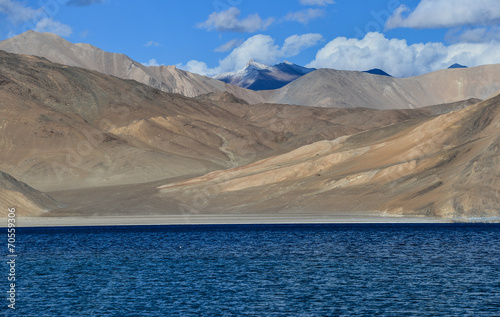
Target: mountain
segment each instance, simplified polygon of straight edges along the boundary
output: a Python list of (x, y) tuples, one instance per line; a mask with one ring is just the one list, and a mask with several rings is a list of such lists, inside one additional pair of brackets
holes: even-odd
[(280, 89), (255, 91), (228, 84), (216, 79), (185, 72), (172, 66), (148, 67), (134, 61), (125, 55), (105, 52), (88, 44), (73, 44), (53, 34), (29, 31), (15, 37), (0, 42), (0, 49), (19, 54), (29, 54), (44, 57), (51, 61), (65, 65), (80, 67), (126, 79), (132, 79), (163, 91), (177, 93), (187, 96), (198, 96), (211, 93), (229, 92), (237, 98), (251, 104), (267, 103), (290, 104), (324, 107), (340, 107), (344, 108), (365, 107), (377, 109), (401, 109), (416, 108), (438, 104), (449, 103), (474, 98), (484, 99), (500, 89), (500, 65), (488, 65), (471, 68), (443, 70), (411, 78), (396, 78), (371, 74), (363, 72), (341, 71), (329, 69), (320, 69), (298, 76), (311, 70), (285, 62), (274, 66), (266, 66), (253, 62), (249, 63), (248, 72), (242, 71), (235, 78), (236, 83), (247, 78), (251, 88), (266, 89), (281, 81), (280, 85), (297, 78)]
[(132, 79), (165, 92), (176, 93), (191, 97), (212, 92), (220, 92), (227, 91), (244, 100), (251, 103), (256, 103), (265, 101), (258, 94), (235, 86), (225, 84), (217, 80), (178, 69), (174, 66), (155, 66), (147, 67), (133, 60), (126, 55), (106, 52), (89, 44), (73, 44), (54, 34), (48, 33), (39, 33), (31, 30), (16, 36), (0, 42), (0, 49), (12, 53), (38, 56), (46, 58), (50, 61), (66, 65), (84, 68), (125, 79)]
[(252, 90), (268, 90), (280, 88), (300, 77), (315, 70), (314, 68), (307, 68), (285, 61), (279, 64), (271, 66), (266, 65), (250, 60), (244, 69), (235, 72), (223, 73), (216, 76), (214, 78), (227, 83)]
[[(409, 111), (391, 114), (374, 111), (345, 109), (328, 109), (266, 104), (251, 105), (226, 92), (190, 98), (175, 94), (169, 94), (131, 80), (125, 80), (86, 69), (55, 64), (38, 57), (0, 52), (0, 169), (40, 190), (53, 190), (66, 188), (119, 185), (201, 174), (218, 169), (239, 166), (270, 155), (325, 138), (333, 138), (428, 114)], [(369, 122), (365, 116), (372, 118)]]
[[(89, 70), (52, 63), (45, 59), (31, 56), (10, 54), (0, 50), (0, 169), (40, 190), (94, 186), (102, 186), (149, 181), (191, 174), (196, 174), (235, 165), (240, 160), (244, 161), (246, 153), (257, 153), (271, 151), (284, 136), (262, 127), (249, 125), (247, 121), (220, 107), (176, 94), (168, 94), (131, 80), (126, 80)], [(270, 139), (263, 140), (263, 135)]]
[(450, 69), (464, 68), (468, 68), (469, 67), (456, 63), (447, 68)]
[(380, 69), (374, 68), (376, 69), (367, 70), (369, 71), (363, 71), (366, 73), (377, 75), (392, 77), (392, 76), (387, 73), (384, 71)]
[[(465, 107), (472, 102), (412, 110), (336, 109), (270, 104), (251, 105), (227, 92), (211, 93), (193, 98), (163, 92), (135, 81), (122, 79), (86, 69), (56, 64), (39, 57), (11, 54), (0, 50), (0, 170), (39, 190), (45, 191), (66, 208), (51, 211), (49, 215), (138, 214), (179, 213), (177, 198), (166, 198), (158, 194), (157, 186), (180, 181), (209, 173), (247, 165), (263, 159), (292, 151), (315, 142), (334, 139), (410, 120), (422, 120)], [(54, 206), (48, 203), (39, 204), (36, 197), (27, 199), (37, 206), (26, 204), (30, 212), (37, 214)], [(3, 201), (22, 203), (22, 198), (12, 191), (1, 191)], [(190, 194), (204, 201), (203, 195)]]
[(459, 221), (500, 219), (500, 155), (500, 96), (498, 95), (483, 102), (463, 109), (434, 117), (419, 118), (331, 140), (322, 140), (273, 157), (268, 158), (237, 168), (214, 172), (193, 179), (166, 184), (158, 187), (165, 199), (175, 197), (179, 204), (189, 205), (191, 201), (187, 193), (210, 189), (211, 196), (205, 196), (204, 212), (231, 213), (257, 211), (264, 213), (318, 213), (346, 215), (382, 215), (393, 216), (412, 215), (442, 217)]
[(472, 98), (485, 99), (500, 90), (500, 64), (460, 69), (442, 70), (415, 77), (405, 78), (398, 78), (369, 74), (364, 72), (342, 71), (330, 69), (319, 69), (301, 77), (280, 89), (260, 92), (268, 102), (325, 107), (339, 107), (343, 108), (362, 107), (381, 109), (395, 109), (416, 108), (438, 104), (449, 103)]

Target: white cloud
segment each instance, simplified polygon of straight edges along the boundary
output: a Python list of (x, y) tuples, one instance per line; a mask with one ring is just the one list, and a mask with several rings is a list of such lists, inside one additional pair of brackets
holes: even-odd
[(72, 30), (69, 26), (57, 21), (55, 21), (50, 18), (42, 18), (36, 25), (34, 29), (35, 31), (40, 32), (48, 32), (56, 34), (63, 37), (66, 37), (72, 34)]
[(317, 45), (323, 38), (321, 34), (308, 33), (310, 34), (298, 35), (293, 35), (289, 37), (285, 40), (284, 44), (281, 50), (283, 57), (289, 57), (298, 55), (301, 51), (307, 48)]
[(241, 20), (239, 18), (241, 11), (234, 7), (232, 7), (227, 10), (220, 12), (213, 12), (205, 22), (199, 23), (195, 26), (209, 30), (216, 30), (220, 32), (237, 32), (242, 33), (247, 32), (251, 33), (260, 30), (264, 30), (272, 24), (274, 20), (270, 18), (264, 20), (257, 14), (252, 14)]
[(157, 47), (161, 46), (160, 43), (156, 42), (151, 40), (151, 41), (146, 42), (144, 45), (146, 47)]
[(226, 52), (231, 50), (240, 45), (243, 41), (244, 40), (238, 39), (233, 39), (216, 48), (214, 51), (217, 52)]
[(151, 66), (160, 66), (160, 65), (157, 61), (156, 59), (151, 59), (146, 63), (142, 63), (143, 65), (148, 67)]
[(35, 9), (22, 5), (21, 3), (9, 0), (0, 0), (0, 13), (6, 14), (9, 20), (15, 23), (22, 23), (34, 19), (43, 12), (43, 9)]
[(500, 41), (500, 26), (494, 26), (492, 27), (485, 27), (462, 29), (456, 29), (449, 31), (446, 35), (446, 41), (454, 43), (460, 42), (473, 43), (485, 43), (493, 41)]
[(233, 49), (231, 53), (223, 59), (219, 61), (219, 65), (214, 68), (209, 68), (205, 62), (194, 60), (190, 61), (185, 65), (178, 65), (179, 67), (192, 72), (204, 75), (211, 76), (224, 72), (234, 71), (244, 68), (250, 59), (266, 64), (273, 64), (284, 58), (292, 57), (298, 55), (302, 50), (315, 45), (322, 40), (322, 35), (316, 34), (292, 35), (285, 40), (282, 47), (276, 44), (274, 39), (267, 35), (259, 34), (251, 37), (237, 47)]
[(298, 22), (303, 24), (307, 24), (309, 21), (317, 18), (322, 17), (325, 15), (325, 11), (322, 9), (306, 9), (300, 11), (288, 13), (284, 18), (284, 20), (289, 21), (293, 21)]
[(211, 76), (218, 74), (217, 69), (210, 69), (205, 62), (200, 61), (196, 60), (190, 60), (185, 66), (181, 64), (175, 65), (179, 68), (184, 69), (190, 72), (202, 75)]
[(369, 33), (362, 39), (348, 39), (344, 37), (339, 37), (331, 41), (318, 51), (315, 60), (306, 66), (318, 68), (331, 68), (345, 70), (354, 70), (363, 71), (375, 68), (380, 68), (392, 75), (399, 77), (404, 77), (418, 75), (448, 67), (454, 63), (471, 66), (496, 63), (500, 63), (500, 43), (496, 42), (486, 43), (460, 43), (447, 46), (441, 43), (423, 43), (408, 45), (406, 40), (394, 39), (388, 39), (381, 33)]
[(276, 45), (274, 39), (267, 35), (258, 34), (248, 39), (243, 43), (232, 51), (227, 57), (220, 61), (219, 72), (224, 72), (237, 70), (243, 68), (251, 58), (262, 63), (267, 64), (275, 62), (278, 57), (282, 55), (281, 51), (278, 45)]
[(467, 0), (422, 0), (418, 5), (414, 11), (410, 12), (411, 11), (407, 6), (403, 5), (396, 9), (391, 17), (386, 21), (386, 29), (392, 29), (400, 27), (415, 28), (448, 28), (469, 25), (494, 25), (500, 23), (500, 6), (498, 0), (477, 0), (473, 1)]
[(303, 5), (316, 6), (326, 6), (330, 4), (334, 4), (335, 2), (332, 0), (300, 0), (300, 3)]

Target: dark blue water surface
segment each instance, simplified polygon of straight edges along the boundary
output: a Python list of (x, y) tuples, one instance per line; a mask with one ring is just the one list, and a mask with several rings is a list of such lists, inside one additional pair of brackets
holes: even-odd
[[(500, 225), (484, 224), (337, 224), (333, 225), (253, 225), (109, 227), (18, 229), (16, 245), (18, 254), (16, 268), (16, 315), (21, 316), (351, 316), (500, 316)], [(3, 284), (6, 292), (8, 266), (4, 265)], [(2, 312), (13, 315), (4, 298)]]

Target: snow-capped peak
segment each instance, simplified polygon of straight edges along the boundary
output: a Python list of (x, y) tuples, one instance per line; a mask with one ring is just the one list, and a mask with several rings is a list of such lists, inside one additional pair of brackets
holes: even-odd
[(253, 67), (255, 68), (262, 69), (266, 69), (270, 67), (267, 65), (256, 62), (252, 59), (250, 59), (245, 68)]
[(297, 78), (314, 70), (311, 68), (307, 68), (285, 61), (279, 64), (271, 66), (256, 62), (254, 60), (250, 59), (244, 68), (234, 72), (220, 74), (214, 77), (216, 79), (245, 88), (256, 90), (261, 90), (276, 89), (284, 86)]

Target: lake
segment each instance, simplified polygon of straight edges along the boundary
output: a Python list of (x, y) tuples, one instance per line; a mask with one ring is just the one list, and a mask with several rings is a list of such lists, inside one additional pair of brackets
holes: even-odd
[[(359, 316), (498, 316), (500, 299), (500, 224), (315, 224), (311, 225), (229, 225), (18, 228), (16, 234), (16, 315), (22, 316)], [(6, 263), (3, 270), (4, 292), (8, 290), (7, 276), (8, 268)], [(3, 310), (14, 315), (5, 298)]]

